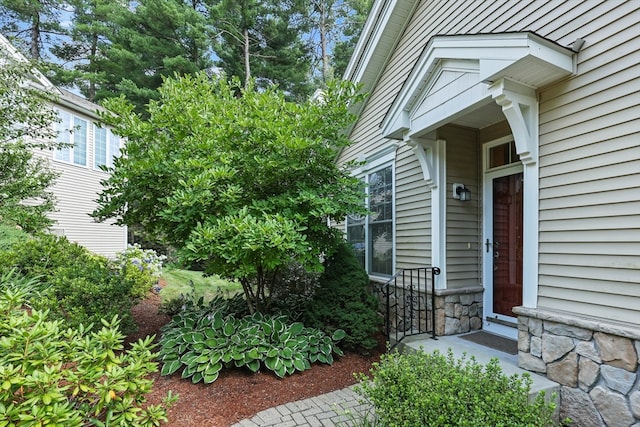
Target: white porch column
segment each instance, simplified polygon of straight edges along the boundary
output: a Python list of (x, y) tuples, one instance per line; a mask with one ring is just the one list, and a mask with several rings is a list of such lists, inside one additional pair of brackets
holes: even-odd
[(538, 286), (539, 230), (539, 166), (538, 162), (539, 124), (538, 102), (535, 89), (507, 79), (503, 78), (490, 85), (489, 90), (496, 103), (501, 106), (511, 128), (517, 151), (523, 164), (524, 170), (523, 231), (523, 306), (530, 308), (537, 308)]

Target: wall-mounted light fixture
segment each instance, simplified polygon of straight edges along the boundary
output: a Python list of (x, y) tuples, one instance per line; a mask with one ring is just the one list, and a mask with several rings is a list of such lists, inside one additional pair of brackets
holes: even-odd
[(462, 201), (467, 201), (471, 200), (471, 193), (469, 189), (464, 186), (466, 185), (458, 183), (454, 183), (453, 186), (453, 199), (459, 200)]

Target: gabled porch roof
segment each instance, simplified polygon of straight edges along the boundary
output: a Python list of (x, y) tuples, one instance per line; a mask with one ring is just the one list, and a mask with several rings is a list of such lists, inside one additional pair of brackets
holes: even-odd
[[(448, 122), (481, 127), (478, 123), (478, 115), (485, 111), (486, 120), (495, 115), (496, 106), (491, 99), (498, 96), (492, 88), (498, 82), (508, 81), (512, 87), (523, 87), (525, 92), (539, 88), (570, 75), (576, 71), (575, 52), (530, 32), (435, 36), (429, 41), (387, 113), (381, 125), (383, 136), (396, 139), (402, 139), (420, 133), (427, 133)], [(473, 123), (467, 123), (471, 118), (468, 114), (474, 111)], [(484, 109), (479, 113), (475, 110)]]

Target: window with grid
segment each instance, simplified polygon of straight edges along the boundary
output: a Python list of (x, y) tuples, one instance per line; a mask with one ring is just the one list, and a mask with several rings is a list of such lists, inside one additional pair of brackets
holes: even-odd
[(56, 129), (58, 133), (57, 137), (57, 141), (66, 144), (63, 148), (57, 149), (54, 154), (55, 160), (71, 163), (82, 166), (87, 166), (87, 138), (88, 130), (87, 121), (74, 116), (69, 112), (58, 110), (60, 122), (56, 124)]
[(110, 129), (100, 127), (94, 124), (95, 145), (94, 166), (97, 170), (102, 166), (113, 167), (113, 159), (119, 156), (120, 152), (120, 138), (112, 133)]
[(350, 215), (346, 219), (347, 240), (352, 244), (356, 254), (362, 265), (369, 274), (387, 276), (392, 274), (393, 264), (393, 185), (392, 166), (389, 165), (366, 175), (365, 180), (367, 187), (366, 196), (369, 213), (367, 217)]

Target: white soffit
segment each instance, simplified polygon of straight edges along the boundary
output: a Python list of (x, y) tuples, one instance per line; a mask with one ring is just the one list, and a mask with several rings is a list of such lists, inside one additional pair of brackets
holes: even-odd
[(417, 0), (375, 0), (367, 20), (345, 71), (343, 79), (363, 84), (367, 90), (374, 84), (378, 74), (394, 48), (408, 18), (413, 12), (417, 4)]
[[(422, 129), (411, 129), (411, 114), (428, 95), (435, 79), (439, 76), (444, 64), (453, 60), (476, 61), (478, 70), (472, 74), (473, 78), (467, 82), (468, 86), (463, 102), (455, 102), (451, 105), (465, 104), (471, 106), (485, 104), (490, 100), (487, 89), (488, 85), (505, 78), (535, 89), (542, 87), (574, 73), (576, 68), (574, 52), (530, 32), (511, 33), (441, 36), (435, 36), (429, 41), (388, 112), (381, 125), (383, 137), (401, 139), (406, 131), (416, 132)], [(424, 129), (441, 124), (441, 122), (432, 124), (422, 121), (419, 126)], [(462, 112), (452, 108), (447, 114), (452, 118)]]

